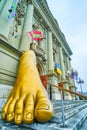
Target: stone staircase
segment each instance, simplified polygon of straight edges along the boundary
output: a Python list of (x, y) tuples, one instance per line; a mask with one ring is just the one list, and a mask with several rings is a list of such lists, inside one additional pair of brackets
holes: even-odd
[[(1, 116), (0, 119), (0, 130), (17, 130), (15, 129), (20, 130), (46, 130), (44, 129), (49, 130), (64, 130), (62, 129), (67, 130), (80, 130), (80, 128), (82, 125), (85, 120), (86, 122), (87, 114), (87, 100), (77, 100), (73, 101), (67, 100), (64, 101), (64, 110), (65, 126), (67, 127), (63, 128), (62, 118), (61, 105), (61, 101), (59, 100), (56, 100), (52, 101), (52, 102), (54, 109), (54, 116), (51, 121), (50, 121), (46, 123), (40, 123), (35, 121), (33, 124), (29, 125), (26, 124), (16, 125), (12, 122), (13, 123), (9, 123), (1, 120)], [(1, 114), (1, 110), (3, 106), (6, 101), (6, 99), (0, 99), (0, 116)]]

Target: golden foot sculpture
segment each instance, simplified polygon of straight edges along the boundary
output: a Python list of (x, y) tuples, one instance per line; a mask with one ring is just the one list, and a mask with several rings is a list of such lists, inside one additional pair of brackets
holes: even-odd
[(50, 120), (52, 118), (53, 114), (53, 109), (52, 105), (47, 96), (46, 90), (45, 89), (42, 84), (39, 76), (38, 71), (36, 67), (36, 59), (35, 55), (33, 51), (29, 50), (30, 51), (27, 51), (21, 56), (16, 81), (12, 90), (5, 105), (2, 110), (2, 119), (7, 121), (10, 122), (14, 121), (17, 124), (25, 123), (29, 124), (34, 122), (34, 118), (35, 119), (40, 122), (46, 122)]

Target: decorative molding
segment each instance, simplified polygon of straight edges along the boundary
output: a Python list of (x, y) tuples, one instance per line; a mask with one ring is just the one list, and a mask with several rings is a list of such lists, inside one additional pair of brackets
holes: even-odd
[(16, 8), (16, 13), (14, 22), (12, 28), (14, 29), (9, 33), (11, 33), (12, 37), (17, 38), (18, 38), (19, 34), (19, 26), (22, 26), (24, 18), (24, 17), (26, 10), (27, 0), (22, 0), (18, 2)]
[(57, 52), (57, 48), (55, 42), (53, 45), (53, 49), (56, 53)]
[[(52, 29), (52, 31), (55, 35), (57, 39), (61, 44), (61, 45), (64, 49), (64, 50), (67, 54), (68, 55), (72, 55), (72, 52), (66, 40), (64, 35), (61, 31), (57, 22), (57, 21), (53, 16), (47, 4), (46, 0), (36, 0), (36, 1), (39, 5), (44, 14), (47, 18), (47, 19), (49, 22)], [(48, 25), (49, 27), (49, 24)]]
[(16, 9), (16, 15), (15, 20), (16, 18), (17, 25), (21, 25), (22, 21), (23, 16), (24, 17), (26, 9), (26, 6), (27, 0), (20, 0), (22, 1), (18, 3)]
[(46, 29), (50, 32), (52, 32), (52, 30), (50, 26)]
[(6, 42), (1, 39), (0, 40), (0, 45), (4, 47), (5, 48), (9, 49), (15, 53), (20, 56), (22, 55), (22, 52), (21, 52), (15, 48), (10, 45)]

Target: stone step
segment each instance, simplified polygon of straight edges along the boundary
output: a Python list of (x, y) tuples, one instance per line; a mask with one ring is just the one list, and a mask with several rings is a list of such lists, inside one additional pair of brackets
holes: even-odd
[(81, 126), (79, 130), (87, 130), (87, 117), (86, 119)]
[[(66, 123), (71, 130), (79, 130), (84, 121), (87, 117), (87, 108), (84, 109), (80, 111), (78, 111), (80, 112), (76, 114), (71, 118), (66, 121)], [(67, 130), (68, 130), (68, 129), (67, 128)]]
[[(87, 118), (87, 101), (80, 102), (79, 100), (79, 102), (75, 101), (64, 101), (66, 105), (65, 106), (65, 114), (64, 112), (65, 119), (65, 123), (67, 126), (67, 128), (63, 128), (61, 127), (62, 125), (62, 115), (61, 111), (58, 111), (54, 113), (54, 116), (51, 121), (44, 123), (40, 123), (35, 121), (33, 124), (29, 125), (26, 124), (16, 125), (13, 123), (9, 123), (5, 121), (2, 121), (0, 117), (0, 130), (23, 130), (21, 129), (26, 130), (46, 130), (44, 129), (49, 130), (64, 130), (62, 129), (67, 130), (79, 130), (78, 128), (82, 125), (83, 121)], [(0, 112), (3, 106), (6, 101), (6, 99), (0, 99)], [(51, 102), (55, 104), (54, 107), (54, 109), (61, 109), (61, 106), (55, 106), (59, 103), (56, 101), (53, 101), (55, 102)], [(60, 101), (59, 101), (60, 104), (62, 102)]]
[[(70, 118), (67, 120), (65, 122), (66, 127), (64, 129), (63, 127), (63, 123), (59, 124), (54, 124), (56, 125), (52, 127), (51, 125), (50, 127), (51, 129), (50, 130), (80, 130), (80, 128), (83, 123), (87, 117), (87, 108), (84, 109)], [(54, 129), (52, 129), (52, 128), (53, 128)], [(86, 130), (87, 130), (87, 129), (86, 128)]]
[[(81, 105), (87, 102), (87, 101), (77, 101), (79, 102), (75, 101), (70, 101), (66, 100), (68, 101), (65, 100), (64, 103), (65, 108), (68, 109), (68, 108), (73, 106), (76, 105), (80, 105), (81, 103)], [(54, 109), (55, 110), (59, 108), (61, 108), (61, 101), (59, 100), (60, 101), (57, 100), (55, 101), (51, 101), (53, 105)], [(0, 111), (1, 111), (7, 99), (0, 99)]]
[(10, 123), (0, 120), (0, 130), (36, 130), (29, 127), (31, 126), (27, 125), (28, 126), (24, 125), (15, 125), (14, 123)]
[[(64, 100), (64, 102), (69, 104), (72, 103), (76, 103), (87, 102), (87, 100)], [(51, 100), (51, 101), (53, 104), (57, 103), (55, 104), (60, 103), (61, 103), (61, 100)]]
[[(87, 104), (83, 104), (85, 105), (78, 106), (74, 108), (69, 109), (65, 111), (64, 110), (64, 114), (65, 120), (66, 120), (78, 113), (82, 110), (86, 108), (87, 108)], [(62, 112), (58, 112), (60, 113), (54, 113), (54, 117), (52, 118), (51, 122), (55, 122), (59, 124), (60, 123), (62, 122)]]
[[(78, 104), (82, 104), (87, 103), (87, 100), (77, 100), (79, 101), (75, 100), (73, 101), (67, 100), (62, 101), (64, 102), (64, 105), (76, 104), (80, 105)], [(61, 101), (55, 100), (57, 101), (52, 100), (54, 101), (51, 101), (54, 107), (59, 106), (61, 106)]]
[[(75, 108), (75, 107), (83, 105), (85, 103), (80, 103), (82, 104), (73, 104), (65, 105), (64, 103), (64, 110), (71, 109), (71, 108)], [(61, 106), (55, 106), (54, 109), (54, 113), (56, 113), (61, 112), (61, 108), (62, 110)]]
[(19, 130), (23, 130), (21, 129), (26, 130), (41, 130), (39, 129), (43, 130), (47, 129), (45, 130), (64, 130), (62, 129), (67, 130), (80, 130), (80, 127), (86, 118), (87, 116), (87, 108), (86, 108), (84, 109), (83, 110), (76, 114), (71, 118), (65, 121), (65, 123), (67, 127), (65, 128), (62, 127), (62, 123), (60, 124), (59, 124), (55, 122), (50, 122), (44, 123), (34, 122), (34, 123), (30, 125), (24, 124), (20, 125), (16, 125), (13, 123), (8, 123), (4, 121), (0, 120), (0, 130), (17, 130), (15, 129)]

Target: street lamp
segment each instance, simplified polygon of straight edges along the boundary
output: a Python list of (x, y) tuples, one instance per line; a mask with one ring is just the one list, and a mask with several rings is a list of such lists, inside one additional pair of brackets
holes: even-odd
[(81, 93), (83, 93), (82, 86), (82, 85), (84, 82), (80, 77), (77, 82), (79, 85), (80, 83)]

